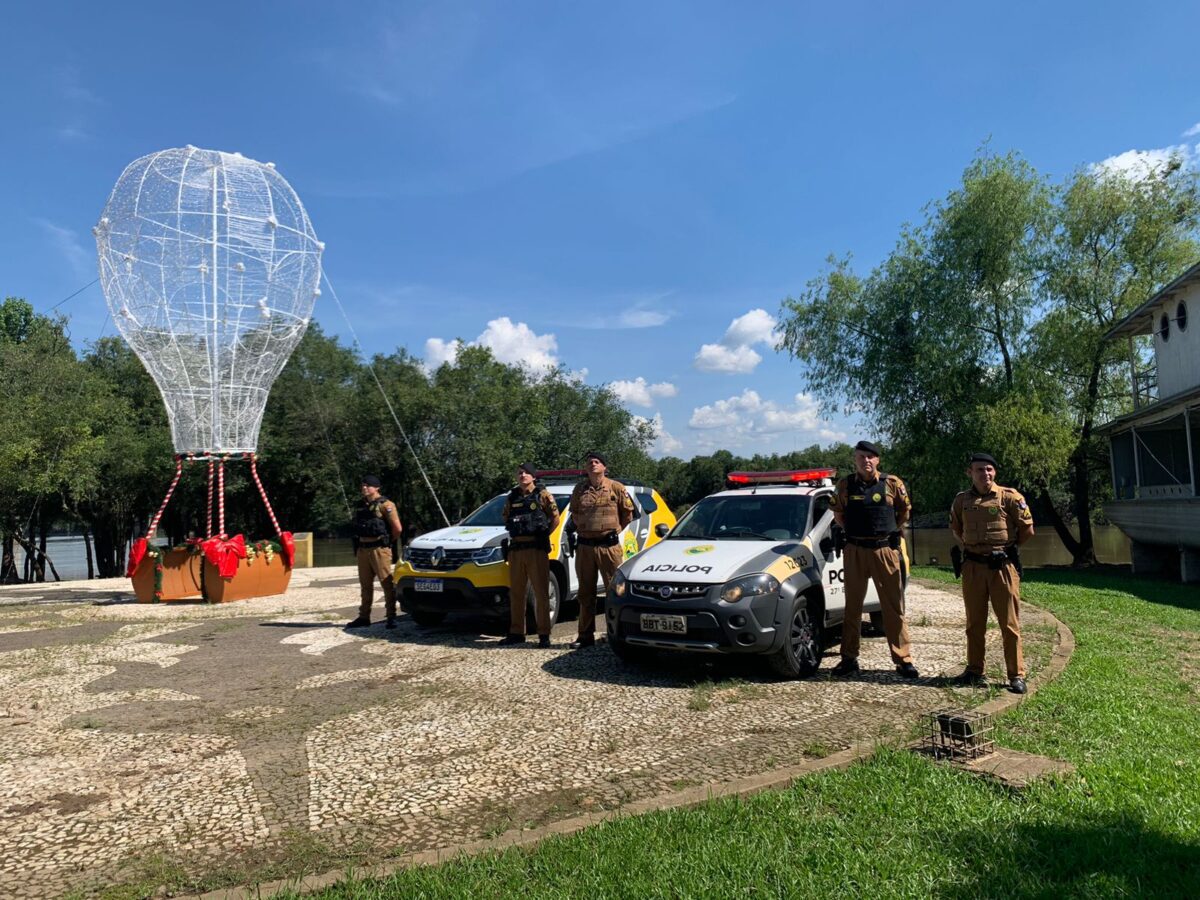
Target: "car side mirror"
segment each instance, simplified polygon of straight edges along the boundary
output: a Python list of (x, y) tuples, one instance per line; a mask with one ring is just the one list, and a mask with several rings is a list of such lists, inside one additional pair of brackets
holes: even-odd
[(665, 537), (670, 531), (670, 527), (664, 523), (660, 523), (655, 528), (655, 533), (660, 539)]
[(834, 549), (834, 543), (831, 537), (827, 536), (820, 540), (819, 544), (819, 548), (822, 554), (827, 557), (831, 555)]

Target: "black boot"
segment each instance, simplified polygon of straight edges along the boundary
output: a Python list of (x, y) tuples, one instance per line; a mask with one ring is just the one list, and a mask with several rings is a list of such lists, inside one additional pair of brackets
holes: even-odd
[(1009, 689), (1013, 694), (1024, 695), (1027, 691), (1026, 683), (1023, 677), (1017, 676), (1010, 679), (1010, 685)]
[(360, 614), (360, 615), (345, 626), (347, 628), (365, 628), (370, 627), (371, 623), (369, 616), (365, 616)]
[(393, 615), (387, 617), (385, 627), (388, 630), (394, 630), (397, 626), (396, 617)]
[(498, 646), (506, 646), (510, 645), (525, 644), (526, 638), (524, 634), (509, 633), (498, 643)]
[(975, 687), (986, 686), (986, 680), (983, 675), (976, 673), (969, 669), (965, 669), (962, 673), (951, 680), (952, 685), (966, 687), (966, 686)]
[(544, 635), (539, 635), (538, 644), (539, 648), (547, 648), (551, 647), (550, 635), (546, 634)]
[(837, 665), (831, 670), (831, 674), (835, 677), (844, 677), (858, 672), (860, 668), (857, 658), (851, 657), (843, 657)]
[(569, 644), (569, 648), (576, 650), (592, 647), (595, 643), (595, 637), (593, 633), (578, 635), (577, 639)]
[(915, 679), (919, 677), (919, 672), (912, 662), (905, 662), (897, 665), (896, 671), (901, 677)]

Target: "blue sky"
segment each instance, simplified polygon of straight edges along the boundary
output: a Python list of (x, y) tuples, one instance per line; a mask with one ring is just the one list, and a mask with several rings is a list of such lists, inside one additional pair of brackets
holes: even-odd
[[(1052, 177), (1130, 152), (1179, 147), (1195, 162), (1200, 106), (1195, 46), (1200, 10), (1195, 4), (878, 4), (720, 3), (230, 3), (213, 0), (205, 5), (10, 3), (4, 20), (6, 75), (0, 86), (0, 247), (0, 292), (27, 298), (43, 312), (96, 276), (93, 224), (125, 164), (151, 151), (192, 144), (274, 161), (304, 201), (326, 249), (324, 267), (368, 353), (402, 347), (433, 362), (453, 352), (453, 339), (486, 343), (504, 360), (563, 364), (593, 384), (614, 383), (632, 411), (662, 424), (658, 452), (773, 451), (861, 436), (858, 424), (816, 409), (797, 364), (771, 349), (772, 316), (835, 254), (850, 252), (864, 271), (888, 253), (902, 224), (952, 188), (980, 144), (1019, 152)], [(97, 285), (62, 306), (80, 344), (113, 330)], [(314, 315), (327, 331), (349, 337), (337, 307), (324, 296)]]

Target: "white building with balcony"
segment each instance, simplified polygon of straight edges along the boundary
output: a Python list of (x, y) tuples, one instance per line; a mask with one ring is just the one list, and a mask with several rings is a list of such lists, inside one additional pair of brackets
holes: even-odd
[[(1200, 496), (1196, 495), (1200, 477), (1200, 263), (1196, 264), (1107, 332), (1106, 339), (1127, 339), (1135, 410), (1097, 429), (1109, 436), (1114, 500), (1104, 506), (1107, 517), (1130, 537), (1134, 572), (1157, 571), (1177, 563), (1184, 582), (1200, 581)], [(1142, 369), (1133, 343), (1136, 336), (1153, 334), (1154, 365)]]

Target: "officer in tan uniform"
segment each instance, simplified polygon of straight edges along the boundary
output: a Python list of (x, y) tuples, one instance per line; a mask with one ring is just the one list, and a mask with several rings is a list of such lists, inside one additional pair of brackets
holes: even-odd
[(984, 685), (985, 638), (989, 602), (995, 612), (1001, 633), (1010, 691), (1019, 694), (1026, 693), (1025, 672), (1019, 618), (1020, 578), (1016, 548), (1034, 535), (1031, 511), (1020, 491), (995, 484), (996, 461), (987, 453), (976, 453), (971, 458), (967, 472), (972, 482), (971, 489), (957, 494), (950, 509), (951, 528), (963, 551), (962, 582), (966, 616), (967, 668), (954, 682), (961, 685)]
[(624, 559), (619, 534), (633, 520), (634, 508), (625, 486), (606, 477), (606, 458), (596, 450), (586, 453), (587, 478), (577, 483), (570, 500), (570, 513), (579, 538), (574, 560), (578, 582), (579, 615), (577, 640), (569, 645), (573, 649), (587, 648), (594, 644), (597, 574), (601, 575), (606, 592), (614, 572)]
[(365, 475), (361, 480), (362, 503), (356, 511), (354, 522), (354, 543), (361, 593), (359, 616), (345, 626), (349, 628), (369, 627), (375, 579), (379, 579), (384, 592), (386, 627), (393, 630), (396, 623), (396, 599), (393, 578), (393, 564), (392, 544), (398, 542), (401, 534), (401, 524), (395, 504), (381, 494), (381, 480), (375, 475)]
[(550, 536), (557, 527), (559, 520), (558, 507), (551, 493), (537, 483), (537, 468), (531, 463), (524, 463), (517, 468), (517, 484), (506, 498), (502, 516), (510, 536), (507, 555), (510, 581), (510, 626), (508, 635), (500, 641), (501, 645), (524, 644), (526, 635), (526, 600), (527, 586), (532, 587), (535, 600), (535, 614), (540, 647), (550, 647), (549, 564)]
[(860, 644), (862, 610), (869, 579), (874, 581), (880, 599), (884, 627), (892, 660), (901, 676), (914, 679), (920, 675), (912, 660), (909, 634), (904, 617), (904, 589), (906, 577), (900, 546), (903, 527), (911, 511), (910, 499), (902, 479), (879, 471), (880, 452), (876, 444), (861, 440), (854, 448), (855, 473), (838, 481), (831, 505), (837, 523), (845, 533), (844, 568), (845, 605), (840, 661), (831, 672), (836, 676), (849, 675), (859, 670), (858, 656)]

